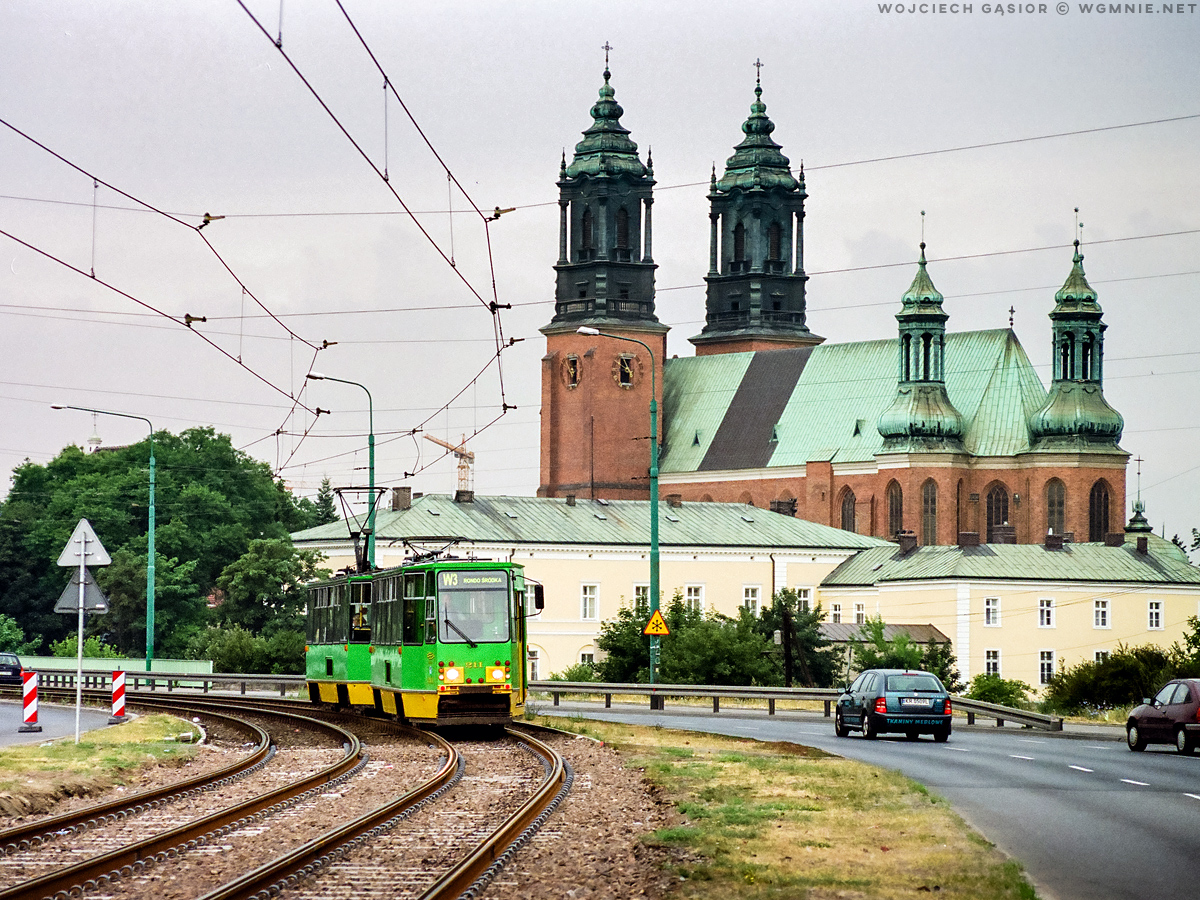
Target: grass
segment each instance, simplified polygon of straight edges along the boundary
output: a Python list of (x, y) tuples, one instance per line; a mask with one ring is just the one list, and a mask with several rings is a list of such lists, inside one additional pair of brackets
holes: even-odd
[(179, 735), (187, 733), (194, 739), (199, 733), (190, 723), (169, 715), (151, 715), (137, 718), (121, 725), (87, 732), (76, 745), (73, 737), (0, 749), (0, 814), (12, 816), (42, 813), (63, 797), (88, 795), (131, 782), (133, 774), (150, 766), (179, 766), (193, 758), (197, 752), (196, 744), (179, 742)]
[[(906, 777), (798, 745), (590, 721), (585, 731), (621, 751), (628, 766), (635, 767), (673, 804), (680, 817), (672, 826), (644, 837), (646, 843), (670, 850), (672, 873), (680, 880), (676, 896), (704, 900), (720, 898), (806, 898), (812, 900), (839, 898), (909, 898), (926, 892), (949, 898), (1036, 898), (1021, 869), (971, 829), (939, 798)], [(546, 724), (579, 732), (579, 719), (545, 719)]]

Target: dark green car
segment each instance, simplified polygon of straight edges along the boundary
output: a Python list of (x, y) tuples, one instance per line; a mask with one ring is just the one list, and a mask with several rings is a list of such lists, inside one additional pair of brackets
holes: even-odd
[(904, 733), (909, 740), (917, 740), (920, 734), (932, 734), (936, 741), (943, 742), (950, 736), (952, 728), (952, 706), (949, 694), (938, 678), (929, 672), (892, 669), (874, 669), (862, 672), (839, 698), (835, 712), (835, 730), (838, 737), (847, 737), (851, 729), (860, 730), (866, 739), (873, 739), (881, 733)]

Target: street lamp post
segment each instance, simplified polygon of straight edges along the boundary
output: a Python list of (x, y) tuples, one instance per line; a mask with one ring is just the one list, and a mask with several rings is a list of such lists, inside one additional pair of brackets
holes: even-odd
[[(652, 615), (659, 611), (660, 601), (659, 501), (658, 481), (659, 473), (659, 450), (657, 436), (657, 399), (654, 354), (649, 345), (639, 339), (603, 332), (590, 326), (582, 326), (577, 329), (578, 335), (599, 336), (635, 343), (645, 348), (650, 357), (652, 392), (649, 406), (650, 416), (650, 460), (649, 479), (650, 501), (650, 609)], [(650, 684), (656, 683), (661, 639), (658, 635), (652, 635), (650, 650)]]
[(151, 671), (154, 655), (155, 625), (155, 525), (156, 521), (155, 500), (156, 466), (153, 443), (154, 429), (150, 419), (135, 415), (69, 405), (52, 405), (52, 409), (70, 409), (111, 416), (135, 419), (146, 422), (149, 427), (149, 483), (147, 568), (146, 657), (146, 672)]
[(376, 511), (375, 482), (375, 437), (373, 427), (373, 401), (370, 391), (361, 383), (329, 376), (314, 372), (310, 372), (305, 377), (311, 380), (326, 380), (361, 387), (367, 395), (369, 414), (369, 429), (368, 442), (369, 458), (368, 462), (369, 474), (369, 507), (367, 523), (367, 532), (366, 551), (368, 565), (371, 569), (375, 569), (375, 533)]

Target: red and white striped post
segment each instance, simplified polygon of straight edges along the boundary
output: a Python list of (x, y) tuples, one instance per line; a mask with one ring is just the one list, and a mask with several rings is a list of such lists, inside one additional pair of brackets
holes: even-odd
[(38, 723), (38, 705), (37, 701), (38, 673), (34, 671), (25, 671), (22, 676), (23, 698), (23, 724), (18, 728), (18, 732), (25, 733), (41, 732), (42, 728)]
[(113, 671), (112, 676), (112, 714), (107, 723), (112, 724), (118, 724), (126, 721), (125, 707), (126, 673), (122, 671)]

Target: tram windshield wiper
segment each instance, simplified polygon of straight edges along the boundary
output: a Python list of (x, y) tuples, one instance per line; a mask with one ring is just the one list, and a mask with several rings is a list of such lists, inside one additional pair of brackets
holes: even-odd
[(470, 637), (457, 626), (447, 617), (446, 617), (443, 622), (452, 629), (466, 641), (472, 649), (478, 647), (477, 643), (473, 641)]

